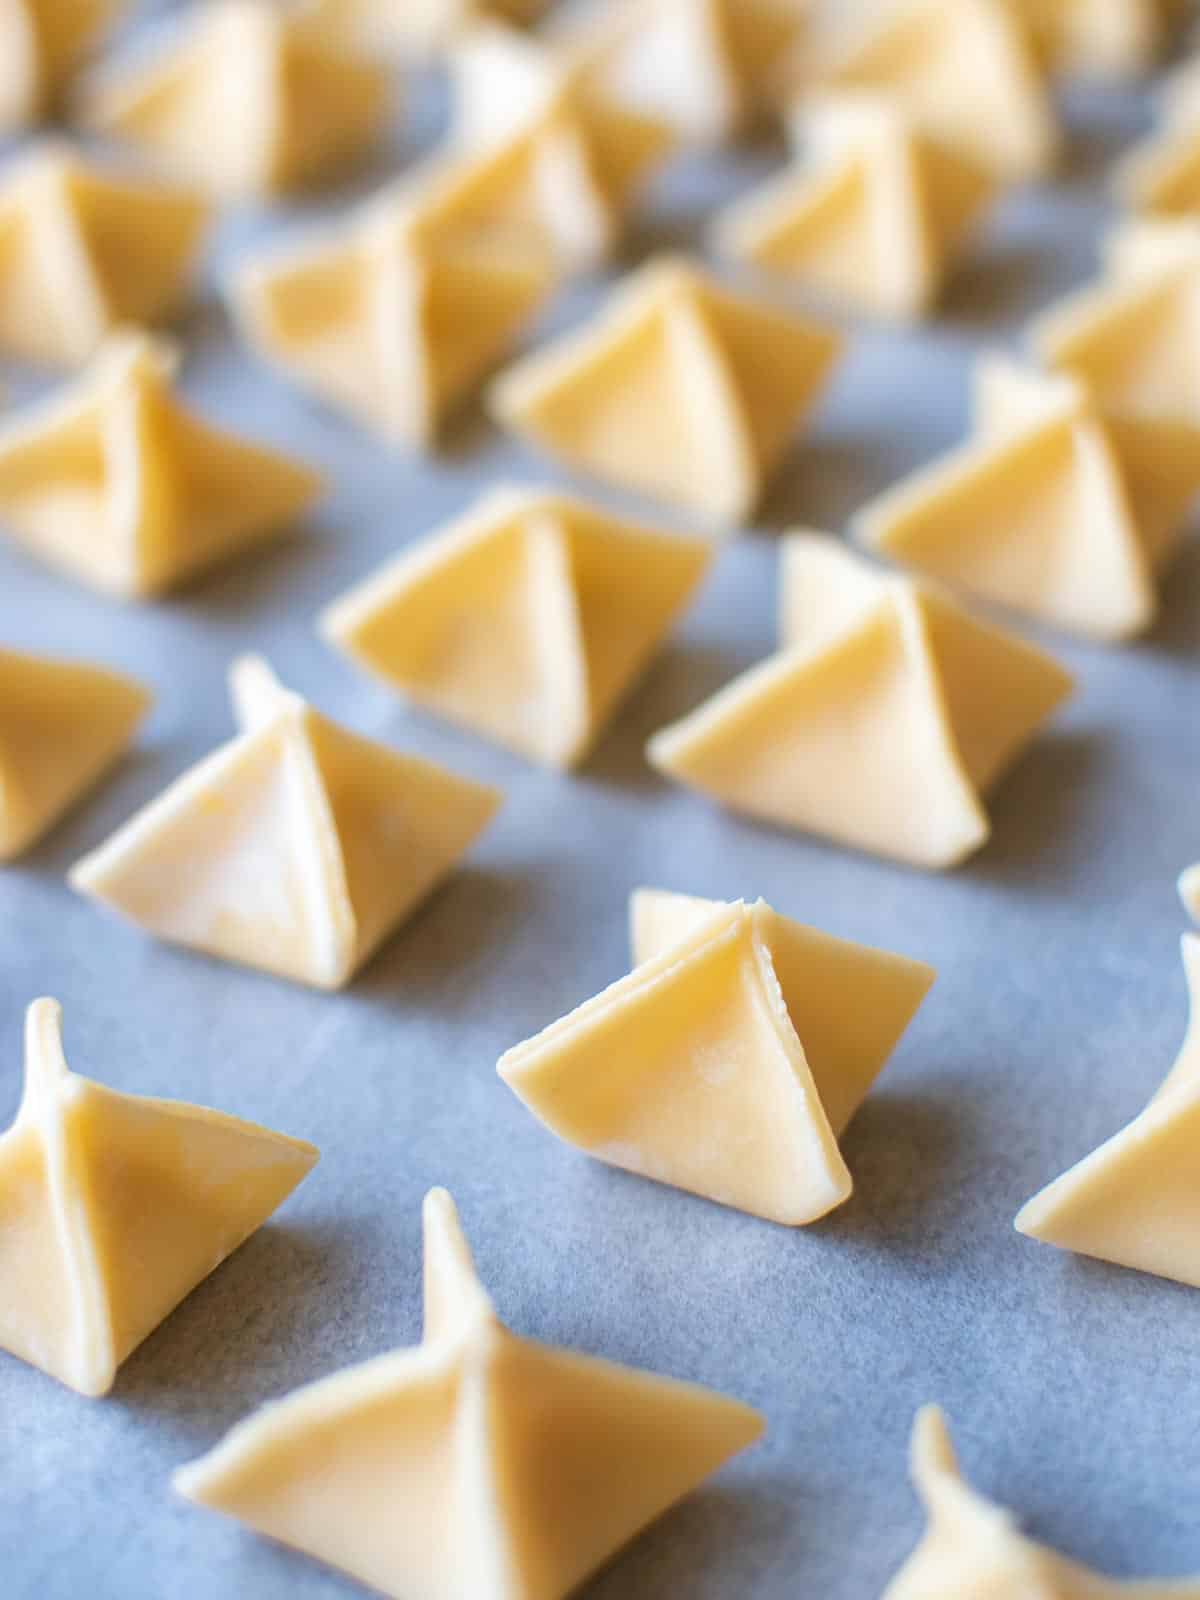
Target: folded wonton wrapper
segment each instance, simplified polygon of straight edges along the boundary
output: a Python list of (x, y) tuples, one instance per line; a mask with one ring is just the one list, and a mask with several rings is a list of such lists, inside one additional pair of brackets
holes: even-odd
[[(534, 228), (568, 269), (592, 267), (609, 254), (623, 230), (625, 218), (640, 189), (678, 146), (678, 134), (669, 122), (622, 100), (618, 85), (610, 85), (590, 44), (557, 46), (497, 25), (480, 25), (466, 33), (450, 58), (454, 94), (453, 147), (468, 155), (478, 151), (480, 173), (488, 175), (491, 203), (510, 227)], [(510, 152), (507, 164), (488, 160), (485, 153), (501, 146)], [(482, 180), (475, 187), (477, 205), (484, 197)]]
[(954, 259), (999, 188), (994, 172), (926, 128), (883, 94), (844, 91), (803, 97), (791, 122), (801, 161), (729, 207), (718, 219), (715, 232), (718, 249), (786, 278), (836, 304), (882, 317), (913, 318), (930, 310)]
[(961, 1475), (942, 1413), (936, 1406), (927, 1406), (916, 1416), (911, 1445), (912, 1475), (928, 1517), (928, 1527), (918, 1547), (885, 1591), (883, 1600), (1200, 1600), (1200, 1581), (1124, 1582), (1106, 1579), (1022, 1535), (1013, 1516), (973, 1490)]
[(567, 767), (581, 761), (705, 575), (714, 556), (713, 544), (629, 522), (564, 494), (501, 487), (488, 492), (468, 513), (403, 553), (331, 607), (321, 622), (325, 635), (386, 684), (426, 707), (548, 765)]
[(231, 685), (241, 734), (181, 777), (70, 873), (72, 885), (161, 938), (320, 988), (340, 988), (455, 864), (491, 820), (500, 802), (497, 792), (348, 732), (281, 687), (263, 661), (245, 657), (232, 668)]
[(783, 554), (782, 651), (738, 678), (681, 721), (653, 736), (647, 753), (658, 770), (752, 816), (925, 868), (953, 867), (985, 842), (991, 830), (980, 797), (1014, 761), (1034, 732), (1070, 693), (1073, 680), (1052, 658), (1005, 631), (977, 619), (933, 587), (881, 575), (834, 540), (811, 534), (789, 537)]
[(197, 1285), (268, 1219), (316, 1164), (315, 1147), (215, 1111), (178, 1102), (119, 1093), (69, 1071), (63, 1054), (60, 1007), (44, 998), (29, 1008), (26, 1033), (25, 1089), (16, 1120), (0, 1142), (0, 1346), (86, 1396), (101, 1396), (111, 1388), (119, 1366)]
[[(458, 166), (411, 194), (383, 195), (342, 224), (298, 245), (243, 261), (229, 286), (232, 311), (249, 345), (303, 386), (390, 442), (413, 447), (431, 447), (442, 421), (505, 353), (555, 290), (561, 269), (541, 236), (530, 237), (509, 222), (510, 171), (483, 170), (473, 161), (466, 170)], [(499, 168), (513, 155), (508, 146), (485, 159)], [(491, 179), (502, 178), (499, 198)]]
[(361, 159), (381, 139), (393, 112), (392, 75), (387, 65), (333, 46), (318, 19), (262, 0), (212, 0), (189, 16), (149, 63), (124, 66), (118, 61), (95, 74), (82, 90), (78, 111), (89, 127), (137, 146), (168, 170), (196, 181), (218, 196), (234, 199), (285, 192), (316, 183)]
[(128, 176), (83, 160), (63, 143), (45, 140), (7, 166), (0, 177), (0, 352), (23, 359), (63, 366), (82, 365), (115, 327), (123, 323), (156, 323), (176, 312), (188, 297), (193, 270), (212, 213), (208, 203), (187, 190)]
[(735, 524), (750, 514), (801, 421), (815, 403), (841, 350), (841, 340), (831, 330), (729, 291), (685, 260), (665, 257), (654, 260), (622, 284), (596, 320), (521, 361), (495, 381), (491, 393), (493, 411), (504, 424), (566, 462), (604, 480), (679, 505), (716, 524)]
[(1166, 419), (1105, 418), (1081, 383), (1065, 377), (1045, 377), (998, 357), (984, 357), (976, 370), (976, 437), (867, 506), (856, 519), (859, 533), (873, 548), (980, 596), (1045, 622), (1103, 640), (1122, 640), (1147, 628), (1157, 612), (1154, 578), (1173, 556), (1189, 510), (1200, 490), (1200, 425)]
[(278, 534), (311, 507), (324, 488), (318, 473), (293, 459), (215, 428), (185, 409), (172, 393), (173, 352), (147, 335), (115, 335), (85, 374), (62, 392), (0, 422), (0, 527), (37, 557), (100, 590), (131, 598), (164, 592), (245, 548)]
[(1027, 32), (1005, 0), (897, 0), (870, 19), (834, 58), (805, 73), (810, 83), (814, 74), (821, 88), (872, 91), (886, 95), (945, 142), (1009, 182), (1044, 176), (1057, 156), (1059, 140), (1053, 109)]
[(420, 1347), (388, 1354), (301, 1389), (244, 1421), (210, 1454), (175, 1475), (180, 1493), (336, 1567), (396, 1600), (422, 1596), (470, 1596), (472, 1600), (561, 1600), (640, 1531), (761, 1434), (762, 1419), (747, 1407), (708, 1390), (538, 1344), (509, 1333), (480, 1283), (450, 1195), (435, 1189), (425, 1199), (425, 1329)]
[(601, 1160), (779, 1223), (796, 1226), (817, 1220), (850, 1197), (852, 1180), (836, 1143), (931, 987), (935, 973), (922, 964), (833, 938), (780, 916), (765, 905), (725, 904), (643, 889), (632, 901), (633, 972), (500, 1060), (499, 1074), (533, 1113), (561, 1138)]
[(593, 82), (612, 100), (670, 126), (683, 142), (702, 145), (720, 142), (761, 121), (775, 103), (788, 61), (805, 53), (814, 5), (812, 0), (602, 0), (578, 20), (568, 14), (560, 36), (591, 59)]
[(1080, 379), (1109, 418), (1164, 419), (1200, 426), (1200, 222), (1141, 221), (1116, 228), (1107, 243), (1105, 272), (1098, 283), (1068, 296), (1036, 319), (1030, 332), (1034, 351), (1046, 365)]
[(1183, 956), (1191, 1003), (1191, 1024), (1175, 1066), (1145, 1110), (1134, 1121), (1029, 1201), (1015, 1220), (1018, 1231), (1049, 1244), (1200, 1287), (1200, 936), (1184, 935)]
[(1200, 864), (1186, 870), (1181, 876), (1179, 885), (1181, 897), (1186, 908), (1196, 921), (1200, 923)]
[(89, 664), (56, 660), (0, 649), (0, 861), (10, 860), (31, 846), (116, 763), (148, 710), (151, 698), (141, 685), (126, 676)]
[(69, 80), (126, 8), (123, 0), (0, 0), (0, 136), (9, 135), (35, 123), (53, 106)]

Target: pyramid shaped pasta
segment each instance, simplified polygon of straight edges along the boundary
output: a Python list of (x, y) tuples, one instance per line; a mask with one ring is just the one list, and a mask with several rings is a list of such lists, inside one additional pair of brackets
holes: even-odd
[(792, 123), (803, 159), (729, 208), (717, 221), (717, 247), (850, 308), (885, 317), (918, 317), (936, 300), (951, 263), (998, 189), (993, 171), (924, 128), (883, 95), (847, 91), (804, 99)]
[(1050, 71), (1069, 77), (1079, 76), (1109, 80), (1133, 79), (1152, 69), (1167, 43), (1169, 27), (1179, 6), (1172, 0), (1005, 0), (1012, 12), (1028, 29), (1038, 55)]
[(945, 141), (1008, 180), (1017, 181), (1045, 174), (1057, 155), (1058, 137), (1053, 112), (1028, 35), (1005, 0), (899, 0), (881, 10), (837, 58), (818, 72), (823, 87), (875, 91), (888, 96)]
[(1200, 936), (1184, 935), (1183, 956), (1191, 1003), (1191, 1025), (1175, 1066), (1145, 1110), (1126, 1127), (1029, 1201), (1015, 1220), (1018, 1231), (1046, 1243), (1200, 1287), (1200, 969)]
[(58, 395), (0, 422), (0, 528), (41, 560), (100, 590), (131, 598), (164, 592), (293, 523), (321, 495), (322, 483), (317, 473), (288, 457), (211, 427), (181, 405), (172, 392), (173, 355), (144, 334), (115, 335), (83, 376)]
[(778, 915), (763, 903), (730, 905), (641, 890), (631, 905), (635, 968), (628, 976), (500, 1059), (498, 1071), (524, 1104), (559, 1137), (601, 1160), (776, 1222), (796, 1226), (815, 1221), (849, 1198), (853, 1183), (836, 1142), (911, 1021), (935, 975), (920, 963), (834, 939)]
[(279, 685), (264, 662), (246, 657), (234, 665), (230, 682), (241, 734), (190, 770), (71, 872), (71, 884), (162, 939), (322, 988), (340, 988), (458, 860), (495, 814), (496, 792), (346, 731)]
[(91, 128), (135, 145), (169, 171), (182, 174), (222, 197), (234, 199), (289, 191), (321, 181), (358, 160), (380, 140), (392, 113), (391, 76), (386, 65), (331, 44), (326, 27), (299, 11), (254, 0), (213, 0), (193, 13), (150, 62), (123, 66), (117, 62), (95, 75), (81, 98), (80, 114)]
[(763, 1420), (748, 1407), (704, 1389), (534, 1343), (510, 1333), (500, 1322), (478, 1278), (450, 1195), (435, 1189), (425, 1200), (425, 1329), (421, 1347), (388, 1354), (299, 1390), (241, 1423), (212, 1453), (175, 1475), (180, 1493), (336, 1567), (389, 1597), (470, 1596), (472, 1600), (561, 1600), (635, 1535), (761, 1434)]
[(70, 1071), (63, 1056), (60, 1007), (44, 998), (29, 1008), (26, 1033), (25, 1089), (16, 1120), (0, 1142), (0, 1346), (86, 1396), (101, 1396), (111, 1388), (119, 1366), (185, 1297), (274, 1212), (315, 1165), (319, 1152), (311, 1145), (202, 1107), (116, 1092)]
[(532, 24), (546, 8), (548, 0), (324, 0), (312, 0), (308, 8), (328, 34), (348, 49), (420, 60), (448, 50), (465, 31), (482, 21), (497, 20), (514, 26)]
[(1046, 365), (1080, 379), (1107, 414), (1125, 420), (1165, 419), (1200, 426), (1200, 225), (1190, 222), (1141, 222), (1117, 228), (1108, 242), (1106, 270), (1098, 283), (1073, 294), (1037, 318), (1030, 333), (1034, 350)]
[(617, 0), (594, 10), (575, 36), (586, 39), (593, 57), (595, 79), (627, 106), (670, 124), (684, 141), (703, 144), (725, 140), (759, 119), (777, 95), (787, 62), (804, 51), (814, 0)]
[(466, 33), (451, 57), (455, 108), (453, 132), (457, 148), (482, 152), (499, 145), (510, 150), (508, 163), (481, 161), (481, 172), (489, 173), (492, 205), (505, 204), (509, 226), (532, 226), (550, 242), (567, 266), (587, 267), (604, 258), (615, 242), (638, 190), (675, 149), (679, 138), (670, 123), (623, 101), (598, 68), (596, 50), (588, 43), (556, 45), (537, 41), (508, 27), (478, 26)]
[(991, 830), (980, 797), (1016, 759), (1027, 741), (1073, 688), (1070, 677), (1053, 659), (1014, 636), (977, 619), (932, 587), (880, 575), (828, 537), (796, 534), (786, 542), (783, 568), (782, 651), (738, 678), (684, 719), (654, 736), (648, 747), (649, 760), (662, 772), (752, 816), (914, 865), (934, 869), (956, 865), (985, 842)]
[(502, 488), (487, 493), (465, 516), (406, 551), (330, 608), (323, 620), (323, 632), (358, 663), (417, 703), (549, 765), (569, 766), (581, 760), (707, 572), (713, 556), (712, 543), (633, 524), (563, 494)]
[(541, 241), (510, 237), (495, 221), (490, 188), (484, 194), (482, 221), (475, 209), (480, 170), (473, 164), (466, 175), (458, 168), (411, 198), (387, 195), (319, 237), (242, 262), (230, 286), (231, 309), (250, 346), (299, 384), (390, 442), (413, 447), (430, 447), (442, 421), (504, 354), (554, 291), (559, 269)]
[(123, 675), (88, 664), (62, 661), (0, 649), (0, 861), (10, 860), (34, 844), (119, 759), (150, 706), (150, 696), (138, 683)]
[(524, 359), (495, 381), (491, 406), (501, 422), (563, 461), (607, 481), (679, 505), (714, 523), (736, 523), (750, 514), (800, 422), (814, 404), (840, 351), (840, 340), (831, 330), (728, 291), (687, 261), (661, 257), (630, 276), (593, 324)]
[(211, 215), (208, 204), (187, 190), (132, 178), (85, 161), (58, 142), (42, 142), (0, 173), (0, 353), (32, 361), (70, 367), (85, 362), (115, 326), (125, 322), (156, 323), (173, 314), (187, 298), (192, 272)]
[(31, 0), (4, 0), (0, 5), (0, 135), (11, 134), (37, 121), (53, 106), (69, 79), (124, 10), (124, 0)]
[(942, 1413), (933, 1405), (918, 1412), (912, 1436), (912, 1475), (928, 1517), (928, 1527), (919, 1545), (883, 1594), (883, 1600), (963, 1600), (976, 1596), (990, 1600), (1200, 1600), (1200, 1581), (1124, 1582), (1106, 1579), (1022, 1535), (1012, 1515), (981, 1496), (962, 1478)]
[(976, 437), (867, 506), (856, 519), (861, 536), (881, 552), (980, 596), (1059, 627), (1104, 640), (1127, 638), (1149, 626), (1157, 609), (1153, 578), (1174, 552), (1188, 510), (1200, 490), (1200, 428), (1169, 421), (1109, 425), (1080, 383), (1024, 371), (1002, 358), (985, 358), (976, 369)]

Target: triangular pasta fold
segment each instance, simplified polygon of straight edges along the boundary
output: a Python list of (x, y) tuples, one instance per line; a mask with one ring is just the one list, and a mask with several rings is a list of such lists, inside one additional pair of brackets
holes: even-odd
[[(456, 163), (411, 193), (383, 194), (340, 225), (281, 249), (274, 249), (240, 262), (228, 289), (235, 320), (249, 345), (297, 384), (389, 442), (415, 448), (431, 447), (445, 418), (505, 354), (554, 291), (562, 268), (543, 239), (516, 226), (506, 209), (478, 191), (480, 171), (472, 161), (469, 171)], [(484, 160), (504, 164), (510, 153), (504, 149)]]
[(499, 802), (496, 792), (343, 730), (279, 685), (263, 662), (247, 657), (234, 665), (231, 683), (241, 735), (195, 766), (72, 871), (72, 885), (165, 940), (319, 987), (339, 988), (449, 871), (491, 819)]
[(1017, 1230), (1043, 1242), (1200, 1287), (1200, 1250), (1195, 1243), (1200, 1226), (1200, 1185), (1196, 1180), (1196, 1154), (1200, 1146), (1200, 936), (1184, 935), (1183, 954), (1193, 1020), (1172, 1071), (1145, 1110), (1134, 1121), (1029, 1201), (1016, 1218)]
[(989, 1600), (1200, 1600), (1200, 1582), (1125, 1582), (1107, 1579), (1022, 1535), (1014, 1516), (976, 1492), (962, 1476), (942, 1412), (935, 1406), (925, 1406), (917, 1415), (912, 1435), (911, 1466), (913, 1480), (929, 1520), (919, 1545), (886, 1589), (883, 1600), (961, 1600), (965, 1596), (987, 1596)]
[(858, 535), (871, 547), (982, 598), (1059, 627), (1102, 640), (1121, 640), (1146, 629), (1157, 611), (1153, 577), (1174, 551), (1186, 514), (1200, 489), (1200, 432), (1172, 423), (1108, 421), (1079, 382), (1030, 373), (994, 356), (977, 366), (975, 433), (970, 441), (867, 505), (855, 518)]
[(1200, 226), (1193, 222), (1140, 221), (1118, 227), (1108, 241), (1106, 270), (1097, 283), (1070, 295), (1034, 320), (1030, 337), (1035, 352), (1048, 367), (1079, 379), (1109, 418), (1163, 422), (1200, 428)]
[(953, 262), (998, 188), (991, 170), (929, 132), (881, 94), (846, 92), (804, 96), (791, 122), (800, 160), (731, 207), (716, 222), (716, 242), (724, 252), (797, 284), (824, 301), (887, 318), (916, 318), (931, 309)]
[(869, 9), (865, 24), (834, 57), (809, 68), (822, 87), (871, 91), (888, 97), (945, 142), (995, 172), (999, 179), (1017, 181), (1044, 175), (1056, 158), (1059, 140), (1053, 112), (1028, 33), (1006, 0), (900, 0), (894, 5)]
[(174, 354), (143, 334), (121, 334), (108, 341), (84, 375), (52, 398), (0, 422), (0, 526), (31, 554), (99, 590), (133, 598), (166, 592), (243, 550), (280, 533), (312, 506), (323, 488), (318, 473), (291, 458), (212, 427), (184, 407), (173, 392)]
[(392, 111), (391, 73), (385, 64), (339, 46), (323, 23), (300, 8), (264, 5), (255, 0), (215, 0), (179, 24), (172, 23), (150, 60), (126, 65), (117, 59), (94, 75), (81, 97), (81, 115), (90, 127), (140, 149), (167, 171), (183, 175), (214, 194), (233, 199), (291, 191), (324, 180), (357, 161), (380, 140)]
[(30, 126), (54, 108), (71, 77), (104, 38), (125, 9), (125, 0), (74, 0), (67, 6), (60, 0), (6, 0), (0, 8), (0, 135), (10, 135)]
[(87, 1396), (104, 1395), (112, 1385), (119, 1365), (195, 1287), (274, 1212), (317, 1162), (318, 1151), (309, 1144), (198, 1106), (119, 1093), (69, 1071), (63, 1055), (60, 1008), (49, 999), (31, 1005), (27, 1018), (25, 1091), (15, 1123), (0, 1139), (0, 1346)]
[(126, 323), (153, 324), (167, 319), (184, 303), (211, 212), (208, 203), (184, 188), (146, 180), (90, 163), (57, 141), (43, 141), (13, 161), (0, 176), (0, 351), (24, 360), (69, 368), (86, 362), (115, 328)]
[(400, 555), (328, 609), (321, 623), (325, 635), (355, 661), (411, 700), (545, 764), (568, 767), (582, 759), (705, 574), (713, 557), (712, 543), (635, 524), (573, 498), (548, 492), (502, 488), (489, 492), (467, 514)]
[(954, 866), (984, 843), (990, 830), (980, 797), (1018, 755), (1034, 732), (1070, 692), (1072, 680), (1053, 659), (1002, 630), (977, 620), (934, 588), (882, 577), (826, 536), (794, 534), (784, 547), (783, 650), (735, 680), (683, 720), (655, 735), (647, 749), (652, 763), (667, 775), (713, 796), (726, 807), (930, 870)]
[(726, 904), (640, 890), (631, 906), (635, 967), (628, 976), (501, 1059), (498, 1072), (528, 1108), (559, 1137), (601, 1160), (777, 1222), (797, 1226), (817, 1220), (849, 1197), (852, 1183), (836, 1142), (928, 991), (934, 975), (925, 965), (839, 941), (777, 915), (765, 905)]
[(536, 41), (508, 27), (480, 25), (466, 33), (451, 57), (455, 108), (451, 135), (460, 151), (479, 151), (478, 171), (489, 176), (499, 206), (501, 191), (498, 163), (484, 160), (482, 152), (506, 150), (511, 222), (541, 231), (566, 268), (588, 267), (605, 258), (623, 229), (625, 218), (640, 189), (677, 147), (678, 134), (668, 122), (622, 100), (618, 85), (609, 84), (603, 70), (604, 57), (591, 38)]
[(1039, 58), (1052, 74), (1111, 82), (1138, 78), (1153, 68), (1163, 51), (1179, 9), (1178, 0), (1005, 0), (1028, 30)]
[(492, 385), (492, 410), (504, 424), (558, 458), (598, 478), (680, 506), (711, 523), (736, 523), (750, 514), (800, 422), (816, 402), (841, 349), (833, 331), (729, 291), (686, 261), (660, 258), (635, 273), (593, 323), (519, 362)]
[(319, 26), (339, 45), (370, 55), (382, 55), (417, 64), (451, 51), (462, 37), (481, 23), (499, 22), (514, 27), (532, 25), (547, 8), (548, 0), (327, 0), (308, 0), (307, 8)]
[(677, 139), (689, 144), (710, 145), (731, 138), (760, 120), (781, 94), (787, 63), (804, 52), (810, 34), (813, 0), (615, 0), (614, 4), (594, 8), (578, 22), (568, 14), (560, 36), (589, 62), (589, 81), (606, 100), (672, 129)]
[(118, 761), (150, 707), (150, 697), (140, 684), (121, 674), (89, 664), (57, 660), (0, 649), (0, 861), (11, 859), (32, 845)]
[(749, 1408), (710, 1391), (533, 1343), (511, 1333), (500, 1323), (478, 1279), (449, 1194), (435, 1189), (425, 1200), (426, 1327), (422, 1346), (378, 1358), (302, 1389), (243, 1422), (209, 1455), (175, 1475), (180, 1493), (340, 1569), (394, 1598), (470, 1595), (476, 1600), (561, 1600), (637, 1533), (760, 1435), (763, 1421)]

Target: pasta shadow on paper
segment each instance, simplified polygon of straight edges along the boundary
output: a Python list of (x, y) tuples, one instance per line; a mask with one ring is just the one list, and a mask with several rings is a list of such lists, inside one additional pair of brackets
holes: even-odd
[(338, 555), (338, 541), (322, 512), (298, 520), (273, 536), (197, 576), (162, 603), (197, 610), (219, 622), (240, 622), (260, 611), (271, 598), (279, 598), (308, 581), (315, 566), (322, 564), (332, 571)]
[(1096, 845), (1087, 825), (1089, 805), (1101, 810), (1094, 787), (1103, 780), (1111, 760), (1105, 734), (1090, 729), (1047, 733), (1036, 740), (984, 799), (993, 828), (987, 844), (958, 870), (1046, 896), (1069, 892), (1088, 861), (1094, 857)]
[(703, 1596), (729, 1594), (729, 1554), (736, 1551), (744, 1567), (747, 1552), (752, 1552), (757, 1576), (762, 1577), (773, 1565), (772, 1549), (779, 1552), (794, 1534), (797, 1508), (803, 1497), (803, 1486), (778, 1474), (767, 1474), (751, 1484), (732, 1486), (712, 1484), (699, 1488), (654, 1523), (618, 1555), (580, 1592), (579, 1600), (657, 1600), (661, 1596), (686, 1594), (696, 1600)]
[(671, 781), (652, 768), (646, 754), (646, 744), (655, 733), (693, 711), (755, 662), (715, 643), (675, 640), (664, 649), (619, 708), (578, 771), (582, 779), (641, 792), (659, 789)]
[(469, 863), (461, 865), (422, 902), (358, 973), (347, 992), (361, 1000), (402, 1007), (407, 1015), (421, 999), (440, 1009), (476, 991), (480, 968), (502, 940), (511, 947), (527, 927), (536, 925), (545, 908), (555, 900), (554, 862), (530, 869), (486, 867)]
[(351, 1221), (265, 1224), (180, 1303), (129, 1358), (118, 1373), (112, 1399), (133, 1411), (155, 1411), (189, 1447), (200, 1449), (262, 1402), (347, 1363), (346, 1350), (353, 1348), (354, 1288), (365, 1272), (355, 1248), (361, 1224)]
[[(1019, 326), (1055, 296), (1047, 294), (1047, 275), (1054, 270), (1051, 248), (1022, 243), (990, 244), (982, 239), (974, 250), (968, 253), (950, 275), (936, 308), (938, 321), (959, 328), (999, 335), (1002, 331)], [(1061, 293), (1076, 281), (1073, 277), (1062, 282)]]
[(798, 441), (773, 476), (753, 523), (754, 531), (774, 537), (801, 529), (837, 533), (870, 501), (901, 480), (927, 460), (927, 449), (918, 453), (892, 438), (826, 433), (817, 430)]
[(937, 1205), (960, 1193), (980, 1153), (974, 1133), (969, 1098), (960, 1088), (890, 1090), (884, 1077), (856, 1113), (839, 1143), (854, 1180), (854, 1191), (848, 1201), (814, 1226), (830, 1244), (849, 1235), (866, 1235), (892, 1255), (927, 1263), (932, 1251), (957, 1248), (954, 1229), (960, 1218), (956, 1200), (943, 1228), (936, 1217)]
[(1143, 642), (1152, 649), (1173, 655), (1195, 657), (1200, 651), (1200, 527), (1195, 518), (1161, 584), (1159, 616)]

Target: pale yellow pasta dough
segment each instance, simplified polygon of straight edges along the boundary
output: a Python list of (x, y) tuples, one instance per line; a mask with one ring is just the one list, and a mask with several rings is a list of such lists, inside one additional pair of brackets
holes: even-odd
[(496, 792), (345, 730), (281, 687), (263, 661), (245, 657), (232, 668), (231, 685), (241, 734), (186, 773), (71, 872), (72, 885), (160, 938), (322, 988), (339, 988), (447, 873), (490, 821), (500, 801)]
[(60, 1007), (44, 998), (29, 1008), (26, 1035), (25, 1089), (16, 1120), (0, 1140), (0, 1346), (88, 1397), (108, 1392), (120, 1365), (181, 1301), (276, 1210), (317, 1162), (314, 1146), (217, 1112), (188, 1104), (119, 1093), (69, 1071), (63, 1054)]
[(407, 550), (330, 607), (322, 620), (324, 634), (361, 665), (411, 700), (549, 765), (567, 767), (583, 758), (705, 575), (715, 552), (711, 542), (633, 523), (575, 498), (549, 492), (502, 487), (488, 492), (466, 515)]
[(149, 708), (150, 697), (140, 684), (122, 674), (87, 663), (60, 660), (0, 649), (0, 861), (12, 859), (31, 846), (117, 762)]
[(789, 538), (784, 551), (781, 613), (783, 649), (651, 740), (647, 751), (655, 767), (737, 811), (925, 868), (953, 867), (987, 841), (990, 829), (981, 796), (1019, 756), (1030, 737), (1072, 691), (1072, 679), (1054, 659), (1011, 634), (973, 616), (933, 586), (883, 576), (831, 538), (803, 533)]
[(734, 524), (751, 514), (771, 473), (825, 385), (842, 346), (838, 335), (810, 320), (728, 290), (688, 261), (662, 256), (633, 273), (590, 325), (567, 335), (508, 369), (492, 386), (492, 410), (505, 425), (562, 460), (597, 477), (683, 507), (712, 524)]
[(928, 1517), (928, 1527), (916, 1550), (886, 1589), (883, 1600), (1200, 1600), (1200, 1581), (1124, 1582), (1109, 1580), (1022, 1535), (1014, 1516), (977, 1493), (962, 1477), (943, 1417), (937, 1406), (928, 1406), (917, 1415), (912, 1438), (912, 1475)]
[(968, 443), (903, 482), (860, 511), (855, 527), (866, 543), (903, 563), (1044, 622), (1102, 640), (1123, 640), (1149, 627), (1158, 610), (1154, 579), (1169, 563), (1200, 487), (1200, 425), (1171, 418), (1108, 416), (1093, 402), (1084, 383), (1062, 376), (1046, 377), (1001, 357), (983, 357), (975, 370), (975, 434)]
[(767, 905), (724, 904), (644, 889), (634, 896), (631, 914), (635, 968), (629, 975), (500, 1059), (499, 1074), (533, 1113), (561, 1138), (603, 1161), (776, 1222), (797, 1226), (815, 1221), (848, 1199), (853, 1183), (836, 1142), (900, 1039), (933, 981), (934, 972), (920, 963), (833, 938), (774, 913)]
[(790, 121), (800, 160), (734, 204), (716, 219), (715, 238), (719, 250), (787, 279), (829, 302), (884, 318), (916, 318), (931, 309), (953, 261), (998, 190), (994, 171), (925, 127), (884, 94), (849, 90), (802, 96)]
[(155, 324), (168, 318), (187, 301), (197, 260), (211, 216), (210, 204), (188, 188), (137, 178), (115, 168), (87, 161), (62, 142), (44, 139), (9, 164), (0, 175), (0, 353), (67, 368), (84, 364), (113, 330), (124, 323)]
[(173, 349), (143, 334), (115, 334), (82, 377), (51, 398), (0, 421), (0, 528), (30, 553), (97, 589), (130, 598), (162, 593), (247, 548), (279, 534), (313, 505), (324, 489), (320, 474), (287, 456), (217, 429), (183, 406), (172, 390), (175, 361)]
[(435, 1189), (425, 1199), (425, 1325), (422, 1345), (382, 1356), (301, 1389), (241, 1423), (210, 1454), (175, 1475), (181, 1494), (332, 1565), (395, 1599), (562, 1600), (613, 1553), (763, 1432), (762, 1419), (745, 1405), (700, 1388), (535, 1343), (512, 1334), (501, 1323), (480, 1283), (450, 1195)]
[(79, 94), (79, 114), (89, 127), (129, 143), (169, 172), (185, 176), (225, 199), (238, 199), (294, 190), (326, 179), (362, 158), (381, 138), (393, 113), (393, 76), (386, 63), (336, 46), (320, 23), (300, 10), (257, 0), (214, 0), (190, 13), (150, 61), (125, 65), (118, 59), (93, 75)]
[(1191, 1026), (1173, 1068), (1145, 1110), (1127, 1126), (1028, 1202), (1016, 1219), (1017, 1230), (1043, 1242), (1200, 1287), (1200, 1179), (1196, 1176), (1200, 1149), (1200, 936), (1184, 935), (1183, 956), (1192, 1009)]

